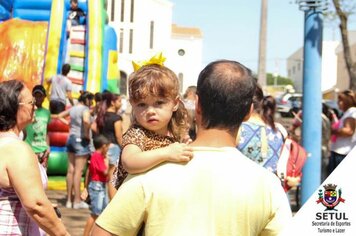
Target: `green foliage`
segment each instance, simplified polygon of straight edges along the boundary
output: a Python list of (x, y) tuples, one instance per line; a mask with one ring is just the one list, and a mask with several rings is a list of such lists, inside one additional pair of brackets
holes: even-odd
[[(280, 76), (277, 76), (277, 78), (274, 77), (273, 74), (269, 73), (267, 73), (267, 85), (290, 85), (294, 85), (294, 83), (288, 78)], [(276, 80), (276, 84), (275, 83), (275, 78)]]

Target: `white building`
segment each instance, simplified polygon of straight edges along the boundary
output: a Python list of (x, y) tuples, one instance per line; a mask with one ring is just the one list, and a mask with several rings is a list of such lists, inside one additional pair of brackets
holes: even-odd
[[(323, 93), (334, 89), (337, 83), (337, 64), (338, 58), (336, 53), (336, 49), (340, 43), (336, 41), (324, 41), (322, 50), (321, 81), (321, 88)], [(300, 48), (287, 58), (287, 66), (288, 76), (294, 83), (295, 90), (299, 92), (303, 91), (303, 52), (304, 48)]]
[(181, 92), (183, 93), (188, 86), (192, 85), (196, 85), (198, 74), (202, 68), (202, 34), (199, 29), (195, 28), (179, 27), (172, 24), (173, 3), (167, 0), (107, 0), (107, 8), (109, 23), (117, 32), (119, 57), (118, 62), (121, 77), (120, 92), (127, 95), (127, 77), (133, 72), (132, 61), (138, 61), (147, 60), (161, 51), (167, 59), (165, 65), (170, 68), (177, 74), (181, 81)]

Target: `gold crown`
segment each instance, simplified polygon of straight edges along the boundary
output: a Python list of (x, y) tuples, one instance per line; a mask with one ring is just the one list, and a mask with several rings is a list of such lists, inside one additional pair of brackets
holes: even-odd
[(134, 70), (135, 71), (139, 70), (142, 66), (149, 65), (154, 65), (154, 64), (163, 66), (166, 59), (162, 54), (162, 52), (159, 53), (150, 58), (150, 60), (146, 61), (142, 61), (138, 62), (132, 61), (133, 66)]
[(337, 186), (338, 185), (332, 184), (328, 184), (323, 186), (325, 190), (330, 190), (335, 191), (335, 190)]

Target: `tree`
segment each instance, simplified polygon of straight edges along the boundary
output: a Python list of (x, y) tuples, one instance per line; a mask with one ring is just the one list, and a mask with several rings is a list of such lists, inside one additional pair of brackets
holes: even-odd
[(272, 85), (293, 85), (293, 81), (288, 78), (280, 76), (279, 75), (276, 77), (271, 73), (267, 73), (267, 85), (271, 86)]
[(339, 25), (342, 41), (344, 58), (348, 72), (350, 80), (350, 83), (349, 88), (353, 90), (356, 90), (356, 61), (351, 57), (351, 53), (348, 36), (348, 31), (347, 27), (348, 21), (349, 16), (355, 13), (356, 11), (356, 3), (352, 0), (332, 0), (333, 3), (335, 8), (336, 13), (339, 19), (340, 20)]

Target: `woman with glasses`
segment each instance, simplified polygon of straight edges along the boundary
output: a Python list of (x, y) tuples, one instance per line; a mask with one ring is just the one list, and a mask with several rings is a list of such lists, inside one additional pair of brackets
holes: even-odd
[(343, 114), (339, 121), (337, 127), (332, 127), (332, 134), (336, 136), (336, 140), (331, 143), (331, 154), (329, 162), (328, 169), (329, 175), (336, 168), (347, 155), (356, 144), (356, 135), (355, 131), (356, 123), (356, 100), (354, 92), (350, 90), (345, 90), (338, 95), (338, 105)]
[(47, 183), (46, 172), (44, 168), (38, 162), (35, 154), (28, 144), (19, 139), (19, 133), (29, 124), (34, 121), (35, 102), (29, 89), (21, 82), (15, 80), (0, 82), (0, 155), (0, 167), (1, 171), (0, 180), (0, 235), (26, 235), (37, 236), (46, 234), (40, 228), (50, 235), (69, 235), (63, 224), (57, 216), (51, 203), (44, 192), (44, 188)]

